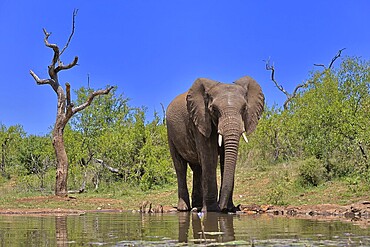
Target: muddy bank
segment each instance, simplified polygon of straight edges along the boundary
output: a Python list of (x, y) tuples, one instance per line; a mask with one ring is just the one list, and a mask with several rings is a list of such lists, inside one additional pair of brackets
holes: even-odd
[[(338, 219), (348, 221), (362, 221), (361, 224), (370, 225), (370, 201), (364, 200), (345, 206), (334, 204), (307, 205), (297, 206), (285, 206), (263, 205), (240, 205), (240, 210), (236, 214), (243, 215), (264, 215), (307, 218), (320, 219)], [(62, 208), (54, 208), (50, 209), (46, 208), (24, 208), (0, 209), (0, 215), (79, 215), (90, 212), (116, 212), (129, 211), (145, 213), (173, 213), (177, 212), (176, 208), (170, 206), (154, 205), (149, 201), (145, 201), (134, 210), (122, 209), (122, 203), (120, 200), (104, 199), (95, 198), (93, 199), (89, 199), (89, 203), (92, 203), (98, 205), (95, 210), (89, 210), (83, 209), (83, 206), (76, 206), (75, 209)], [(40, 201), (44, 203), (57, 200), (68, 201), (80, 201), (76, 198), (67, 198), (61, 199), (58, 197), (36, 197), (32, 198), (22, 199), (22, 201), (26, 200), (31, 202)]]
[(351, 218), (363, 218), (370, 219), (370, 201), (364, 201), (356, 203), (350, 205), (344, 206), (333, 204), (310, 205), (296, 206), (278, 206), (264, 205), (260, 206), (256, 205), (240, 205), (241, 211), (237, 213), (256, 214), (266, 213), (274, 215), (280, 215), (295, 216), (299, 215), (312, 216), (329, 216)]
[[(344, 206), (335, 204), (306, 205), (300, 206), (284, 206), (262, 205), (239, 205), (240, 210), (235, 213), (241, 215), (268, 215), (273, 216), (303, 218), (322, 220), (337, 220), (355, 222), (357, 224), (367, 228), (370, 224), (370, 201), (363, 201)], [(167, 207), (159, 205), (154, 206), (149, 202), (146, 201), (140, 206), (139, 210), (133, 210), (142, 213), (163, 213), (176, 212), (176, 208), (172, 207)]]
[(350, 222), (356, 225), (358, 225), (362, 228), (366, 228), (370, 227), (370, 201), (363, 201), (353, 204), (344, 206), (333, 204), (310, 205), (296, 206), (259, 206), (255, 205), (249, 206), (241, 206), (242, 210), (237, 213), (244, 214), (266, 214), (278, 217), (301, 218), (315, 220), (320, 220), (324, 221), (337, 220), (346, 222)]
[[(299, 215), (316, 216), (333, 216), (351, 218), (370, 218), (370, 201), (363, 201), (349, 205), (344, 206), (333, 204), (308, 205), (298, 206), (284, 206), (262, 205), (239, 205), (240, 211), (235, 212), (238, 214), (263, 214), (280, 215), (295, 216)], [(175, 212), (177, 208), (159, 205), (152, 205), (152, 203), (145, 201), (140, 206), (138, 211), (144, 213), (158, 213)]]

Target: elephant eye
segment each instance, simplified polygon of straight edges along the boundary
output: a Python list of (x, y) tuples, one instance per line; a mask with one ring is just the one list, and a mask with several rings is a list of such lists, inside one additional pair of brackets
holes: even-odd
[(214, 107), (211, 103), (208, 107), (209, 111), (212, 112), (214, 111)]
[(209, 109), (211, 113), (212, 114), (216, 116), (219, 114), (219, 108), (215, 105), (211, 104), (209, 107)]

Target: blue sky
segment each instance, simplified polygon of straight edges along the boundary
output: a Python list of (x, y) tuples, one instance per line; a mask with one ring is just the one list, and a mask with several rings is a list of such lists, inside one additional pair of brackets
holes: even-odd
[(98, 1), (92, 0), (46, 1), (42, 0), (28, 1), (0, 0), (0, 122), (8, 126), (20, 123), (28, 134), (45, 134), (54, 123), (56, 111), (56, 95), (49, 85), (37, 86), (29, 72), (30, 68), (43, 78), (47, 76), (47, 65), (51, 62), (52, 51), (44, 45), (42, 27), (53, 33), (49, 41), (63, 47), (70, 33), (73, 8), (80, 9), (76, 18), (76, 31), (69, 48), (62, 57), (62, 61), (69, 63), (75, 55), (79, 56), (79, 65), (70, 70), (60, 72), (60, 83), (69, 82), (73, 90), (87, 85), (87, 74), (90, 74), (90, 87), (103, 88), (108, 84), (118, 86), (118, 91), (131, 99), (130, 106), (147, 106), (149, 118), (155, 110), (161, 112), (161, 103), (167, 106), (175, 96), (187, 90), (196, 78), (205, 77), (224, 82), (232, 82), (245, 75), (250, 75), (260, 83), (265, 94), (267, 104), (282, 104), (284, 96), (273, 84), (263, 61), (269, 58), (275, 63), (276, 79), (289, 91), (309, 77), (309, 72), (315, 69), (314, 63), (328, 64), (340, 48), (346, 48), (342, 55), (370, 58), (370, 1), (365, 0), (347, 1), (336, 0), (318, 1), (296, 1), (198, 0), (120, 0)]

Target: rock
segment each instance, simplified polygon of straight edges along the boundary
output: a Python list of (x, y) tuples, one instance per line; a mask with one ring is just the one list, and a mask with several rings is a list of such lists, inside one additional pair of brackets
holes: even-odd
[(142, 213), (150, 213), (152, 209), (152, 203), (148, 201), (143, 201), (141, 205), (140, 206), (139, 212), (140, 211)]
[(355, 218), (355, 213), (351, 212), (345, 212), (344, 215), (345, 218), (352, 218), (350, 219)]
[(163, 213), (164, 211), (163, 210), (163, 206), (162, 205), (158, 205), (151, 211), (154, 213)]

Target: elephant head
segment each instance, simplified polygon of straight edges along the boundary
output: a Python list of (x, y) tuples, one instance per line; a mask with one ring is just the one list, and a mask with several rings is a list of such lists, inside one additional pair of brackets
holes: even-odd
[[(239, 142), (241, 135), (245, 133), (249, 134), (253, 132), (263, 111), (264, 105), (264, 96), (260, 87), (255, 80), (247, 76), (241, 78), (232, 84), (226, 84), (203, 78), (196, 80), (188, 92), (187, 97), (187, 108), (190, 117), (197, 129), (205, 138), (209, 138), (213, 135), (219, 135), (218, 141), (220, 146), (223, 145), (224, 154), (224, 167), (221, 163), (222, 179), (219, 201), (220, 210), (226, 210), (229, 206), (233, 191), (235, 168), (237, 158)], [(211, 140), (218, 140), (214, 138)]]

